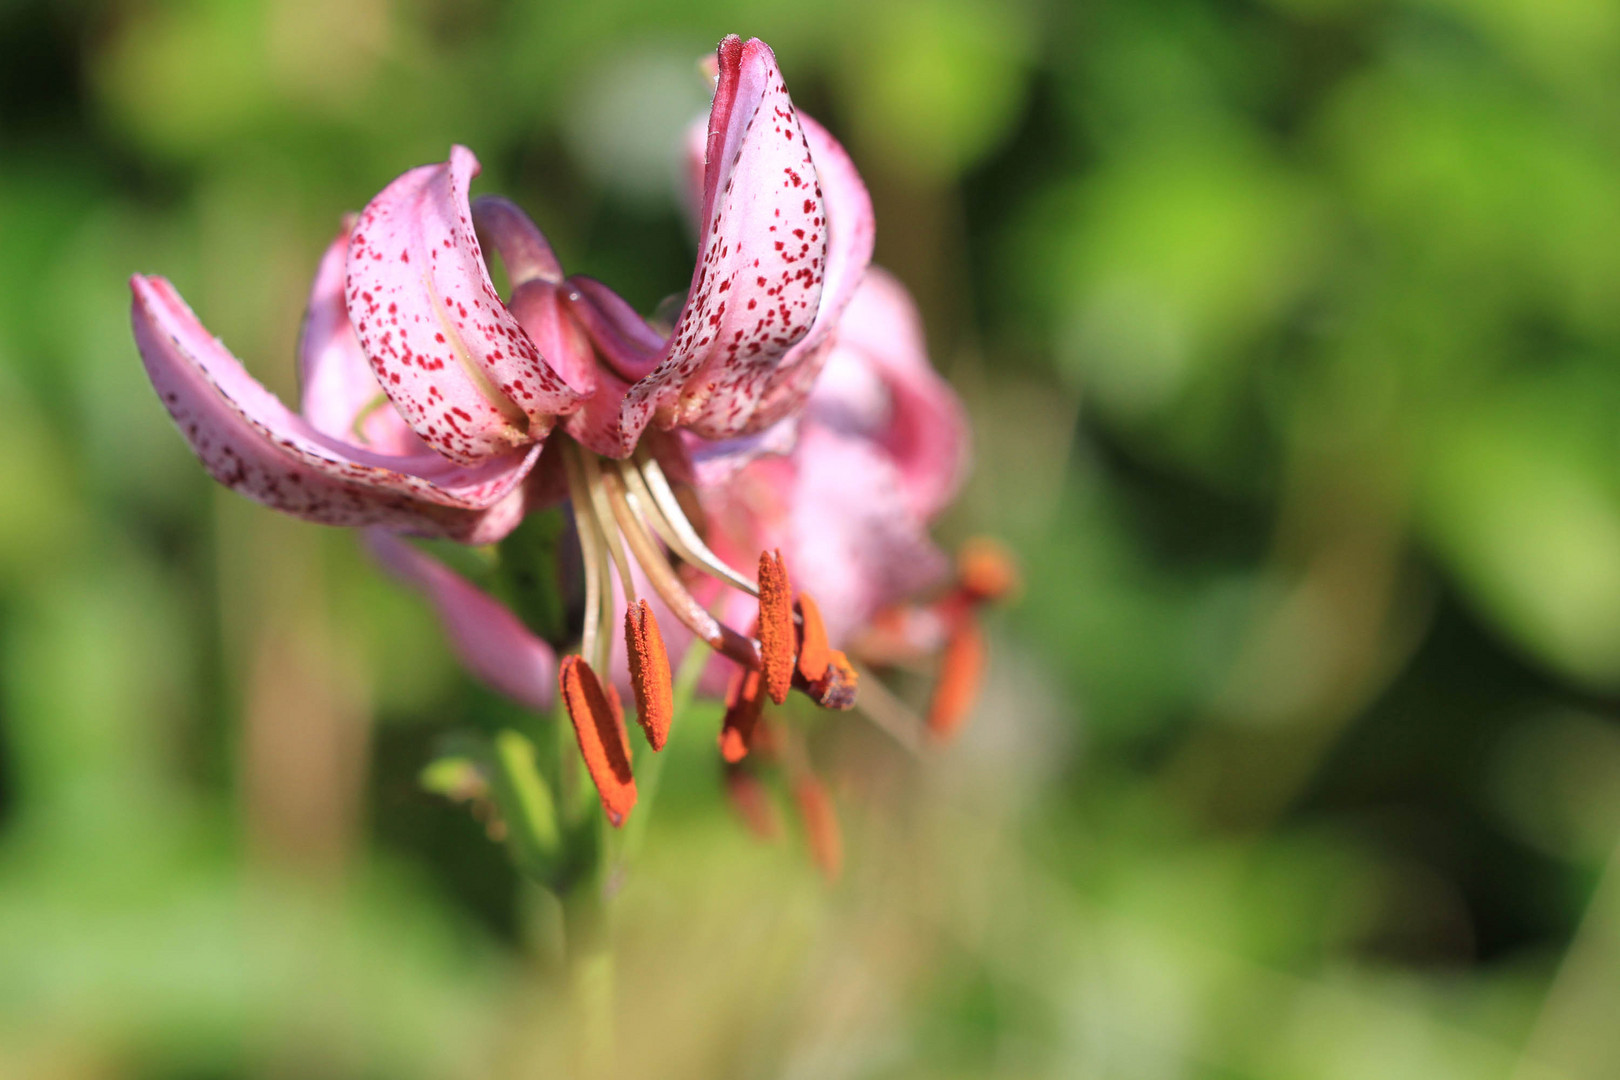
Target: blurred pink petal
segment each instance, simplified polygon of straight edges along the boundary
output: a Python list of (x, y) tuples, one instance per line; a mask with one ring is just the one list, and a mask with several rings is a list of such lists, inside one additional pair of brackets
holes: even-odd
[(930, 364), (917, 309), (906, 290), (888, 272), (872, 267), (860, 285), (838, 325), (829, 368), (813, 390), (808, 408), (824, 425), (867, 436), (881, 443), (899, 473), (903, 495), (914, 514), (929, 520), (953, 500), (969, 466), (970, 445), (968, 421), (957, 394)]
[(374, 557), (395, 576), (421, 591), (433, 606), (445, 628), (451, 646), (461, 663), (475, 676), (501, 694), (535, 711), (549, 711), (555, 699), (557, 659), (553, 650), (530, 631), (504, 605), (416, 547), (378, 528), (366, 532), (366, 542)]

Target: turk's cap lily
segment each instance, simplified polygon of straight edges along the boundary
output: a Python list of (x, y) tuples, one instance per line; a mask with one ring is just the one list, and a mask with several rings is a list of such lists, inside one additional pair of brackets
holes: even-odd
[[(655, 327), (603, 283), (566, 275), (540, 230), (509, 202), (468, 193), (479, 166), (471, 151), (454, 146), (447, 162), (411, 170), (389, 184), (333, 242), (317, 274), (299, 355), (304, 391), (299, 413), (286, 408), (206, 331), (167, 280), (138, 276), (132, 280), (134, 334), (153, 382), (188, 443), (218, 480), (262, 502), (311, 521), (381, 528), (371, 546), (385, 565), (422, 587), (447, 619), (455, 648), (474, 671), (509, 695), (537, 704), (561, 691), (610, 819), (621, 824), (635, 799), (620, 698), (610, 679), (616, 616), (622, 609), (631, 689), (655, 750), (668, 732), (669, 665), (654, 606), (753, 677), (757, 692), (780, 704), (796, 688), (827, 708), (848, 708), (855, 697), (854, 671), (822, 640), (812, 601), (793, 590), (782, 555), (767, 549), (750, 579), (708, 549), (659, 464), (685, 464), (676, 431), (704, 441), (741, 441), (791, 424), (835, 349), (836, 329), (867, 268), (872, 244), (871, 200), (846, 154), (822, 128), (797, 116), (769, 47), (730, 36), (717, 50), (715, 99), (705, 131), (698, 260), (673, 328)], [(580, 652), (564, 657), (549, 681), (533, 671), (550, 652), (488, 597), (389, 534), (405, 533), (483, 543), (503, 537), (546, 492), (546, 475), (564, 480), (579, 536), (587, 599)], [(694, 577), (731, 589), (754, 611), (749, 635), (716, 617), (686, 587)], [(485, 260), (485, 245), (505, 266), (513, 293), (499, 297)], [(559, 425), (570, 437), (554, 440), (553, 470), (536, 468), (543, 446)]]

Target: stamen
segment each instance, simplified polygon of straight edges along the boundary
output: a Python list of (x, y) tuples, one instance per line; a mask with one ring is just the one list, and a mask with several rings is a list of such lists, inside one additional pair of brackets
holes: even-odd
[(828, 881), (835, 881), (840, 877), (843, 861), (843, 849), (841, 832), (835, 810), (821, 782), (812, 774), (807, 771), (798, 776), (794, 784), (794, 793), (812, 857)]
[(825, 672), (819, 680), (796, 680), (795, 684), (806, 692), (821, 707), (843, 711), (854, 707), (860, 682), (860, 676), (845, 654), (838, 650), (829, 650), (828, 657), (829, 661)]
[(641, 515), (677, 557), (757, 598), (758, 590), (754, 584), (712, 552), (694, 529), (654, 459), (644, 450), (638, 450), (639, 470), (635, 461), (619, 462), (619, 470)]
[(761, 553), (758, 570), (759, 592), (759, 636), (761, 657), (766, 689), (773, 701), (778, 704), (784, 703), (791, 688), (794, 663), (794, 633), (791, 588), (780, 550)]
[(630, 506), (620, 477), (614, 473), (604, 477), (604, 484), (612, 512), (632, 553), (656, 592), (673, 614), (696, 635), (717, 651), (745, 667), (756, 668), (761, 664), (758, 647), (755, 642), (738, 634), (713, 617), (685, 588), (652, 537), (647, 526)]
[(633, 605), (637, 599), (629, 562), (625, 554), (623, 544), (618, 530), (611, 526), (614, 519), (604, 486), (603, 475), (596, 455), (583, 451), (579, 455), (585, 486), (589, 494), (599, 532), (617, 570), (627, 603)]
[(602, 629), (610, 615), (611, 593), (607, 580), (605, 545), (600, 537), (591, 497), (587, 489), (577, 447), (565, 442), (561, 447), (585, 574), (586, 593), (582, 637), (582, 653), (590, 656), (606, 671), (607, 667)]
[(1003, 545), (987, 537), (974, 537), (964, 542), (957, 552), (958, 587), (966, 597), (975, 602), (993, 602), (1003, 599), (1018, 588), (1020, 576), (1015, 559)]
[(615, 827), (622, 826), (636, 800), (636, 788), (630, 762), (629, 742), (616, 696), (605, 692), (595, 673), (580, 655), (571, 655), (564, 658), (560, 668), (562, 694), (589, 774), (598, 791), (608, 820)]
[(761, 673), (752, 669), (739, 668), (733, 675), (727, 694), (726, 707), (719, 742), (722, 757), (728, 763), (735, 764), (746, 756), (750, 748), (761, 716), (763, 703), (761, 688), (763, 679)]
[(940, 671), (927, 716), (928, 726), (935, 739), (943, 741), (955, 735), (977, 700), (985, 666), (985, 642), (971, 610), (963, 609), (953, 620), (944, 649)]
[(817, 604), (809, 594), (801, 591), (798, 600), (798, 604), (802, 626), (802, 634), (798, 660), (798, 673), (808, 681), (815, 682), (825, 676), (830, 660), (831, 651)]
[(774, 841), (779, 837), (781, 829), (780, 821), (766, 786), (750, 768), (737, 764), (728, 764), (724, 771), (725, 790), (732, 807), (751, 832), (762, 841)]
[(673, 682), (664, 644), (654, 615), (646, 600), (642, 599), (634, 606), (627, 608), (625, 615), (625, 631), (629, 671), (636, 701), (637, 718), (653, 751), (659, 751), (665, 746), (673, 716)]

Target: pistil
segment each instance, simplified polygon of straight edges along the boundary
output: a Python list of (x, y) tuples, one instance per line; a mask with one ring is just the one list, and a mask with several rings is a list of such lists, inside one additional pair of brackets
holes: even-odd
[(646, 525), (630, 506), (623, 487), (615, 482), (616, 476), (606, 476), (605, 481), (611, 510), (631, 550), (651, 585), (673, 614), (696, 635), (717, 651), (745, 667), (756, 668), (760, 665), (759, 647), (756, 642), (737, 633), (717, 619), (689, 593), (657, 546)]
[(752, 596), (758, 597), (758, 587), (710, 551), (687, 519), (672, 488), (654, 459), (644, 450), (639, 450), (635, 461), (618, 463), (620, 474), (625, 483), (627, 496), (640, 515), (676, 555), (691, 565), (720, 579)]

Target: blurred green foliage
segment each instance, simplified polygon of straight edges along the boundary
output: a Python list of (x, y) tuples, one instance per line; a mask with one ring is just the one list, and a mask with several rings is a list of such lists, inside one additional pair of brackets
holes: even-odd
[(349, 536), (290, 522), (210, 486), (148, 389), (127, 330), (127, 275), (163, 272), (267, 386), (292, 395), (292, 348), (309, 273), (338, 221), (398, 173), (465, 142), (485, 163), (482, 185), (523, 202), (572, 267), (610, 281), (646, 311), (685, 284), (690, 256), (674, 154), (682, 121), (705, 106), (694, 62), (727, 31), (771, 42), (797, 101), (846, 140), (877, 201), (879, 255), (919, 296), (937, 360), (976, 419), (977, 473), (941, 534), (998, 533), (1026, 560), (1027, 594), (995, 622), (992, 685), (963, 745), (918, 764), (857, 725), (820, 733), (851, 847), (846, 881), (822, 887), (796, 841), (760, 847), (723, 809), (707, 714), (677, 730), (644, 846), (617, 880), (625, 1075), (1587, 1079), (1620, 1073), (1620, 386), (1620, 7), (1607, 0), (902, 0), (883, 2), (320, 0), (0, 2), (0, 937), (0, 1076), (551, 1076), (565, 1036), (554, 978), (556, 913), (525, 891), (473, 816), (420, 790), (416, 778), (447, 731), (496, 728), (511, 712), (457, 673), (426, 610), (366, 567)]

